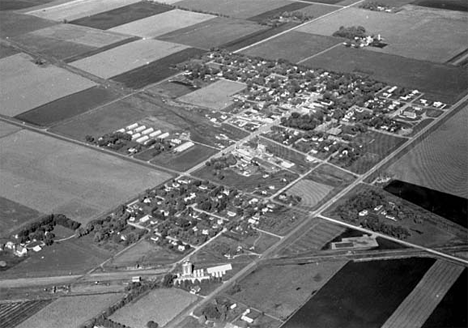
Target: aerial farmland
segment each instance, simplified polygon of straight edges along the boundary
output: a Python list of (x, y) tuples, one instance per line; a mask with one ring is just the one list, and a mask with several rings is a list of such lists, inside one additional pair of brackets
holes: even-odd
[(465, 132), (468, 95), (468, 8), (463, 1), (391, 0), (385, 1), (347, 0), (0, 0), (0, 327), (120, 328), (299, 327), (414, 328), (463, 327), (468, 324), (466, 283), (468, 240), (467, 160), (468, 146)]

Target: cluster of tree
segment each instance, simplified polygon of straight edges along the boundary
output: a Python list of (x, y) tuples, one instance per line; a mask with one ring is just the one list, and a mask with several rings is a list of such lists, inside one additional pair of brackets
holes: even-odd
[(318, 126), (317, 125), (321, 123), (314, 115), (304, 114), (302, 115), (296, 112), (294, 112), (288, 117), (283, 117), (281, 120), (281, 124), (284, 126), (308, 131), (314, 129)]
[(214, 319), (222, 321), (222, 322), (226, 320), (226, 317), (229, 311), (229, 307), (228, 307), (227, 303), (219, 299), (215, 299), (214, 303), (210, 303), (206, 305), (204, 309), (203, 308), (202, 313), (206, 318), (210, 319)]
[(101, 326), (107, 328), (132, 328), (130, 327), (125, 325), (114, 321), (110, 319), (103, 316), (99, 316), (98, 318), (92, 319), (90, 323), (81, 327), (86, 328), (93, 328), (97, 326)]
[(76, 230), (80, 227), (80, 223), (69, 218), (62, 214), (51, 214), (43, 217), (39, 220), (30, 224), (23, 228), (18, 232), (18, 238), (21, 243), (27, 242), (33, 240), (44, 241), (46, 245), (51, 245), (55, 236), (52, 232), (56, 225), (60, 225), (64, 227), (72, 230)]
[(265, 25), (275, 27), (279, 26), (287, 22), (292, 22), (290, 21), (296, 22), (303, 23), (309, 20), (313, 19), (313, 16), (307, 14), (300, 11), (285, 11), (281, 13), (279, 13), (260, 22), (261, 25)]
[(361, 26), (355, 26), (347, 27), (341, 26), (338, 31), (334, 32), (333, 36), (337, 37), (341, 37), (353, 40), (357, 37), (358, 38), (364, 38), (367, 36), (365, 28)]
[(405, 228), (401, 226), (390, 225), (380, 221), (375, 215), (368, 215), (361, 223), (362, 227), (369, 229), (373, 231), (385, 234), (403, 240), (407, 238), (407, 237), (411, 235), (409, 231)]
[(369, 10), (374, 11), (384, 11), (388, 9), (391, 9), (391, 7), (385, 4), (378, 2), (368, 1), (370, 2), (365, 2), (364, 4), (360, 5), (360, 8)]
[(234, 155), (230, 154), (228, 155), (215, 158), (213, 158), (205, 163), (205, 165), (216, 170), (221, 170), (227, 168), (236, 164), (237, 160)]

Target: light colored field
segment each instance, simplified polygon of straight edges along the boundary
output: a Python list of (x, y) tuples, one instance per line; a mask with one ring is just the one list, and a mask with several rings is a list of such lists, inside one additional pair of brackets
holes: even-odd
[(221, 110), (233, 103), (233, 102), (230, 96), (235, 94), (245, 89), (246, 85), (242, 83), (232, 81), (224, 80), (220, 80), (208, 86), (183, 96), (178, 98), (180, 101), (203, 107), (205, 107), (216, 110)]
[(468, 198), (468, 131), (466, 128), (468, 121), (468, 105), (457, 113), (426, 138), (393, 164), (388, 171), (396, 176), (396, 178), (407, 182), (465, 198)]
[(81, 69), (97, 76), (104, 78), (109, 78), (123, 73), (142, 66), (156, 60), (167, 56), (171, 54), (187, 48), (186, 46), (171, 43), (157, 40), (138, 40), (100, 53), (71, 63), (70, 65)]
[(19, 130), (22, 129), (14, 125), (9, 124), (4, 122), (0, 122), (0, 137), (8, 136), (9, 135)]
[(287, 191), (288, 194), (302, 197), (300, 205), (308, 206), (313, 207), (325, 197), (329, 192), (333, 190), (333, 187), (310, 180), (306, 179), (302, 179)]
[(197, 296), (190, 294), (187, 292), (180, 289), (170, 288), (172, 289), (156, 289), (136, 302), (128, 305), (122, 308), (112, 315), (110, 319), (131, 327), (146, 327), (146, 323), (151, 320), (155, 321), (162, 327), (189, 305), (197, 300)]
[(184, 0), (176, 3), (181, 7), (199, 10), (209, 12), (214, 12), (237, 18), (246, 18), (253, 17), (268, 11), (290, 4), (290, 1), (280, 0), (238, 0), (234, 1), (230, 0)]
[(50, 38), (63, 41), (67, 41), (98, 48), (106, 46), (123, 40), (129, 38), (128, 36), (122, 35), (115, 33), (104, 31), (94, 29), (77, 25), (67, 24), (54, 25), (54, 26), (32, 32), (29, 34), (37, 36)]
[(349, 8), (308, 24), (298, 29), (298, 31), (330, 36), (342, 26), (351, 26), (362, 25), (369, 34), (381, 34), (388, 46), (382, 49), (372, 47), (368, 47), (364, 50), (388, 53), (416, 59), (440, 62), (445, 62), (468, 47), (468, 40), (466, 36), (466, 14), (454, 11), (436, 10), (415, 6), (405, 6), (403, 10), (395, 14), (388, 14), (356, 8)]
[(382, 327), (383, 328), (416, 327), (422, 327), (424, 323), (429, 317), (442, 299), (464, 270), (463, 266), (453, 264), (439, 259), (427, 272), (412, 292), (406, 298), (388, 319)]
[(241, 286), (241, 291), (232, 295), (234, 299), (282, 319), (286, 318), (303, 305), (306, 300), (310, 297), (312, 292), (317, 291), (329, 281), (347, 262), (330, 261), (315, 264), (301, 265), (289, 265), (267, 266), (262, 267), (249, 275), (238, 284)]
[(26, 13), (29, 14), (46, 19), (58, 21), (67, 20), (69, 21), (84, 17), (93, 15), (135, 3), (141, 0), (79, 0), (51, 7), (33, 10)]
[(211, 19), (217, 16), (175, 9), (170, 11), (155, 15), (109, 29), (110, 31), (143, 37), (150, 37), (152, 38), (161, 35)]
[(117, 206), (146, 189), (157, 185), (168, 178), (168, 174), (135, 165), (121, 159), (80, 146), (64, 142), (54, 138), (34, 133), (30, 131), (23, 130), (0, 139), (0, 174), (2, 178), (2, 186), (0, 190), (0, 196), (13, 200), (44, 213), (55, 213), (59, 210), (72, 218), (81, 222), (87, 222), (92, 216), (112, 207)]
[(0, 99), (0, 113), (4, 115), (14, 116), (57, 99), (86, 89), (95, 85), (95, 83), (80, 76), (71, 73), (63, 69), (50, 65), (43, 67), (34, 64), (30, 56), (20, 53), (0, 60), (0, 74), (1, 78)]
[(107, 294), (84, 296), (62, 297), (58, 299), (16, 327), (19, 328), (28, 328), (32, 327), (39, 328), (77, 328), (83, 323), (92, 318), (123, 297), (123, 294), (114, 293), (112, 294)]

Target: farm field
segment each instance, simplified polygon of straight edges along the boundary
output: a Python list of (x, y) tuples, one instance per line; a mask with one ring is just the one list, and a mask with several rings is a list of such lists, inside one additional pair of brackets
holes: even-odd
[[(140, 40), (123, 45), (100, 53), (83, 59), (77, 60), (69, 65), (83, 70), (102, 78), (110, 78), (139, 67), (146, 65), (151, 62), (182, 50), (187, 47), (186, 46), (155, 40), (150, 39), (146, 40)], [(131, 62), (127, 59), (131, 57)]]
[(259, 14), (259, 15), (248, 18), (248, 20), (258, 22), (262, 22), (277, 15), (279, 15), (283, 13), (284, 12), (294, 12), (310, 5), (304, 2), (292, 2), (290, 3), (285, 5)]
[(301, 12), (309, 16), (314, 17), (311, 19), (314, 19), (323, 16), (339, 9), (341, 7), (335, 6), (333, 6), (319, 3), (319, 1), (313, 1), (312, 4), (306, 7), (302, 8), (298, 10), (297, 11)]
[(468, 315), (466, 309), (468, 305), (468, 299), (466, 291), (468, 287), (468, 269), (465, 269), (456, 281), (442, 299), (439, 304), (423, 325), (422, 328), (456, 327), (463, 327), (467, 325), (468, 321)]
[(112, 90), (99, 87), (94, 87), (56, 100), (16, 116), (17, 119), (37, 125), (44, 126), (48, 126), (84, 113), (106, 103), (116, 99), (120, 96)]
[(70, 21), (108, 11), (134, 3), (141, 1), (139, 0), (115, 0), (111, 1), (105, 0), (86, 0), (82, 1), (74, 1), (58, 6), (53, 6), (48, 8), (34, 9), (26, 13), (27, 14), (50, 20), (59, 21)]
[(244, 19), (255, 16), (270, 10), (284, 6), (291, 3), (289, 1), (281, 0), (238, 0), (234, 2), (229, 0), (184, 0), (176, 3), (180, 7), (203, 11), (212, 12), (232, 17)]
[(0, 121), (0, 138), (7, 136), (20, 130), (21, 130), (21, 128), (15, 125), (10, 124), (2, 121)]
[(368, 75), (377, 80), (385, 82), (392, 85), (396, 85), (416, 89), (422, 92), (427, 93), (440, 101), (450, 103), (454, 103), (466, 93), (468, 84), (468, 70), (462, 68), (412, 59), (399, 56), (352, 48), (347, 48), (343, 46), (334, 48), (328, 51), (302, 63), (304, 65), (313, 68), (322, 68), (332, 71), (348, 73), (354, 72)]
[(34, 0), (19, 0), (21, 1), (15, 0), (1, 0), (0, 3), (0, 11), (8, 11), (25, 9), (46, 3), (53, 1), (51, 0), (38, 0), (40, 1)]
[(11, 47), (6, 46), (2, 44), (0, 44), (0, 59), (13, 55), (18, 53), (19, 51), (16, 50)]
[(169, 11), (135, 21), (109, 29), (115, 32), (143, 37), (153, 38), (179, 29), (194, 25), (201, 22), (209, 20), (216, 16), (211, 15), (176, 9)]
[(299, 236), (291, 243), (280, 251), (279, 256), (288, 256), (308, 252), (321, 250), (326, 244), (340, 235), (347, 229), (342, 226), (320, 219), (315, 219), (311, 223), (309, 228), (306, 232)]
[(149, 87), (144, 90), (156, 95), (162, 95), (174, 99), (180, 97), (196, 90), (196, 88), (185, 85), (180, 83), (174, 82), (170, 82), (170, 78), (169, 80), (165, 81)]
[(465, 107), (447, 120), (433, 132), (387, 169), (397, 179), (414, 184), (465, 198), (468, 198), (468, 173), (466, 169), (467, 158), (468, 136), (466, 128), (466, 123), (468, 120), (468, 107)]
[(25, 320), (29, 317), (33, 315), (52, 302), (52, 300), (33, 300), (31, 301), (26, 301), (12, 302), (0, 303), (0, 321), (2, 324), (2, 328), (13, 328)]
[(166, 167), (177, 171), (184, 172), (215, 154), (218, 150), (199, 144), (195, 144), (194, 146), (187, 150), (179, 154), (161, 154), (154, 158), (151, 162), (152, 163)]
[[(147, 188), (153, 187), (169, 178), (168, 174), (148, 169), (102, 153), (80, 146), (68, 143), (46, 136), (22, 130), (0, 140), (0, 163), (3, 187), (0, 191), (0, 196), (7, 198), (44, 213), (53, 213), (57, 210), (75, 220), (85, 223), (94, 216), (107, 209), (119, 205)], [(126, 171), (125, 176), (120, 173)]]
[(21, 225), (36, 219), (40, 217), (42, 213), (18, 203), (0, 196), (0, 236), (3, 235), (7, 236)]
[(441, 300), (463, 271), (465, 267), (441, 260), (437, 260), (433, 266), (429, 269), (425, 275), (414, 289), (385, 323), (381, 328), (417, 327), (421, 327), (437, 306)]
[[(351, 26), (362, 25), (369, 34), (381, 34), (388, 46), (383, 48), (369, 47), (364, 50), (393, 54), (416, 59), (443, 63), (467, 48), (468, 44), (465, 31), (466, 17), (461, 13), (454, 11), (447, 11), (433, 10), (415, 6), (405, 6), (403, 10), (395, 14), (390, 14), (356, 8), (348, 8), (328, 17), (314, 22), (298, 29), (299, 31), (330, 36), (342, 26)], [(450, 38), (446, 37), (449, 32)]]
[(91, 27), (93, 28), (105, 30), (144, 18), (162, 13), (173, 9), (168, 6), (150, 2), (148, 1), (141, 1), (129, 5), (93, 15), (84, 17), (70, 22), (72, 24)]
[(165, 41), (177, 43), (208, 50), (213, 47), (217, 47), (230, 42), (257, 32), (268, 29), (268, 27), (260, 25), (256, 23), (248, 21), (223, 17), (216, 17), (214, 18), (194, 25), (161, 35), (157, 39)]
[(249, 48), (241, 53), (252, 56), (257, 56), (269, 59), (285, 59), (294, 63), (314, 55), (331, 47), (342, 42), (338, 39), (330, 36), (315, 35), (294, 30), (273, 39), (250, 48)]
[(240, 291), (229, 295), (234, 299), (238, 301), (257, 308), (269, 314), (281, 319), (285, 319), (297, 310), (310, 296), (315, 294), (321, 288), (347, 263), (343, 261), (331, 261), (326, 262), (302, 265), (279, 265), (275, 266), (265, 265), (258, 268), (238, 283)]
[(4, 12), (0, 11), (0, 37), (3, 38), (12, 37), (16, 36), (36, 30), (48, 27), (58, 23), (54, 22), (40, 18), (32, 16), (20, 14), (9, 12)]
[(27, 328), (31, 327), (44, 328), (53, 328), (76, 327), (92, 318), (123, 297), (123, 294), (115, 293), (111, 294), (89, 295), (83, 296), (61, 297), (18, 326), (18, 328)]
[[(82, 91), (95, 85), (95, 83), (80, 76), (71, 73), (63, 69), (53, 66), (40, 67), (34, 63), (32, 58), (24, 54), (18, 54), (4, 58), (0, 60), (0, 74), (2, 77), (2, 87), (0, 93), (0, 113), (9, 116), (14, 116), (39, 106), (60, 98), (77, 92)], [(28, 90), (27, 93), (18, 92), (18, 90)]]
[(329, 192), (333, 190), (333, 187), (310, 180), (305, 178), (299, 181), (285, 192), (289, 195), (300, 196), (302, 199), (298, 205), (310, 209), (314, 208), (319, 202), (329, 194)]
[(468, 4), (463, 0), (444, 0), (440, 1), (430, 0), (417, 0), (411, 3), (414, 5), (432, 8), (451, 10), (454, 10), (467, 12), (468, 10)]
[(411, 292), (434, 262), (431, 258), (410, 258), (409, 259), (362, 262), (349, 262), (297, 312), (283, 327), (288, 328), (316, 327), (360, 327), (375, 328), (380, 327), (406, 297)]
[(113, 77), (112, 80), (124, 84), (127, 88), (139, 89), (151, 84), (159, 82), (179, 72), (173, 66), (204, 53), (205, 51), (195, 48), (187, 48), (154, 61), (146, 65)]
[(229, 97), (245, 89), (246, 85), (242, 83), (232, 81), (222, 79), (224, 80), (219, 80), (207, 86), (188, 94), (178, 98), (178, 100), (190, 104), (215, 110), (222, 110), (227, 107), (233, 103), (233, 100)]
[(110, 317), (111, 320), (133, 327), (144, 327), (148, 321), (152, 320), (156, 322), (161, 326), (165, 325), (184, 309), (199, 298), (198, 297), (180, 289), (172, 288), (170, 289), (156, 289), (152, 291), (147, 295), (136, 302), (128, 305), (120, 309)]

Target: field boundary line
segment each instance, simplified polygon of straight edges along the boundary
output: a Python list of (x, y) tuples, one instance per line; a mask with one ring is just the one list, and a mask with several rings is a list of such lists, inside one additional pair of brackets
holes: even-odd
[(342, 46), (342, 42), (339, 42), (333, 46), (318, 53), (303, 59), (302, 59), (296, 63), (299, 64), (300, 64), (315, 57), (323, 54), (339, 46)]
[(68, 2), (55, 5), (52, 4), (52, 6), (39, 8), (26, 12), (25, 13), (25, 14), (32, 15), (35, 13), (47, 10), (52, 10), (62, 8), (62, 7), (73, 6), (73, 5), (85, 2), (92, 2), (95, 0), (77, 0), (69, 2)]

